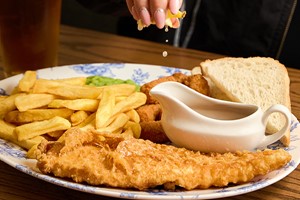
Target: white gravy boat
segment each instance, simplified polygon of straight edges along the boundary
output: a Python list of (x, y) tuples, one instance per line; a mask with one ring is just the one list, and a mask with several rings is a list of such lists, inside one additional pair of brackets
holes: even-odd
[[(254, 150), (257, 148), (264, 148), (268, 145), (280, 139), (284, 134), (286, 130), (290, 128), (291, 112), (285, 106), (277, 104), (272, 106), (264, 113), (259, 106), (240, 103), (231, 102), (215, 99), (204, 95), (182, 84), (175, 82), (165, 82), (157, 85), (151, 89), (150, 94), (159, 101), (162, 107), (162, 116), (161, 120), (162, 126), (166, 134), (173, 144), (180, 147), (184, 147), (188, 149), (197, 150), (204, 152), (229, 152), (240, 150)], [(283, 128), (275, 134), (265, 136), (265, 132), (268, 116), (274, 112), (280, 112), (285, 116), (286, 122)]]

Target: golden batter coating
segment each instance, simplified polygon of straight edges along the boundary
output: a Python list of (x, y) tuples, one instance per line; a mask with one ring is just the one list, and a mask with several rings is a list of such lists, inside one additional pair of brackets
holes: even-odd
[(92, 185), (101, 185), (122, 188), (135, 188), (141, 190), (163, 185), (167, 187), (166, 189), (174, 189), (176, 185), (189, 190), (197, 188), (222, 187), (227, 186), (229, 183), (238, 184), (250, 181), (256, 176), (260, 175), (264, 175), (271, 171), (282, 167), (290, 161), (291, 157), (288, 152), (284, 151), (283, 149), (252, 152), (242, 152), (219, 154), (217, 153), (205, 154), (176, 147), (169, 145), (156, 144), (148, 140), (136, 139), (126, 139), (120, 136), (103, 134), (91, 130), (84, 132), (76, 128), (71, 128), (65, 134), (65, 142), (44, 142), (39, 145), (37, 152), (37, 166), (44, 173), (50, 173), (56, 176), (71, 178), (76, 182), (85, 182)]

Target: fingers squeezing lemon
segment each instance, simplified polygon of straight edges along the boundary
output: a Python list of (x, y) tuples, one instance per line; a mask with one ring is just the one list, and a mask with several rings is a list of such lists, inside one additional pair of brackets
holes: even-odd
[[(175, 28), (173, 24), (173, 20), (176, 19), (181, 19), (185, 17), (186, 13), (186, 11), (178, 11), (178, 13), (174, 14), (172, 14), (170, 10), (167, 10), (167, 15), (165, 21), (165, 25), (168, 27)], [(140, 18), (137, 22), (138, 26), (138, 30), (140, 30), (140, 31), (145, 27), (146, 27), (145, 23), (144, 25), (141, 19)], [(151, 23), (152, 24), (156, 24), (156, 23), (153, 19)]]

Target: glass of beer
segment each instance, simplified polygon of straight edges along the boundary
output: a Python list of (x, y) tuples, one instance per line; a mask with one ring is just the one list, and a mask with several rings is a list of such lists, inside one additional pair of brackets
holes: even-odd
[(51, 67), (57, 65), (57, 54), (59, 42), (59, 34), (61, 10), (61, 0), (0, 0), (0, 50), (3, 67), (2, 65), (6, 77), (23, 72), (27, 70), (35, 70), (41, 68)]

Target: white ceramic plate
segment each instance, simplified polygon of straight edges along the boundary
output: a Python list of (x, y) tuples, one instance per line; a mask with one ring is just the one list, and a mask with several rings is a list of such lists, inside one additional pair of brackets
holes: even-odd
[[(298, 165), (300, 161), (300, 128), (299, 121), (293, 116), (291, 124), (291, 145), (286, 149), (292, 156), (292, 160), (284, 167), (278, 170), (272, 172), (264, 176), (257, 177), (249, 183), (236, 186), (225, 187), (218, 189), (212, 189), (185, 191), (179, 191), (171, 192), (162, 190), (154, 189), (143, 191), (128, 190), (91, 186), (72, 182), (51, 176), (42, 174), (35, 166), (36, 162), (35, 160), (25, 158), (25, 151), (7, 141), (0, 139), (0, 159), (15, 168), (23, 172), (32, 176), (60, 186), (89, 193), (106, 196), (130, 199), (209, 199), (233, 196), (251, 192), (262, 188), (272, 184), (282, 179), (293, 171)], [(176, 72), (181, 72), (189, 75), (191, 71), (166, 67), (140, 64), (108, 63), (101, 63), (97, 64), (85, 64), (57, 67), (38, 70), (38, 78), (55, 79), (83, 76), (99, 75), (119, 78), (124, 79), (131, 79), (140, 84), (156, 79), (162, 76), (170, 75)], [(0, 81), (0, 93), (5, 94), (9, 94), (16, 85), (23, 75), (22, 74)], [(269, 146), (269, 148), (275, 148), (282, 147), (280, 141)]]

